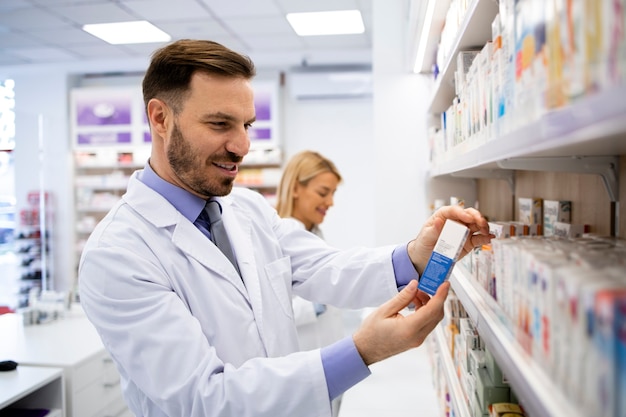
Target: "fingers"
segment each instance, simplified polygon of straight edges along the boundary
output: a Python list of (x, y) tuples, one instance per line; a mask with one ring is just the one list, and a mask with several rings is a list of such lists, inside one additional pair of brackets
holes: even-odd
[(489, 235), (489, 230), (488, 223), (479, 211), (471, 207), (467, 208), (463, 208), (460, 206), (444, 206), (435, 212), (435, 217), (439, 217), (445, 221), (445, 219), (451, 219), (459, 221), (463, 223), (470, 228), (471, 233), (475, 233), (477, 232), (484, 235)]
[(430, 299), (431, 298), (429, 294), (424, 292), (420, 290), (418, 290), (416, 295), (415, 298), (415, 302), (414, 302), (416, 309), (419, 308), (427, 303)]
[(449, 286), (447, 282), (442, 284), (435, 295), (416, 311), (405, 316), (398, 313), (412, 301), (423, 296), (418, 294), (417, 287), (417, 281), (413, 280), (401, 291), (394, 297), (382, 305), (366, 318), (353, 336), (354, 343), (365, 364), (370, 365), (411, 348), (421, 345), (427, 336), (443, 318), (443, 304), (448, 293)]
[(434, 295), (418, 310), (416, 310), (412, 318), (416, 323), (420, 323), (422, 326), (422, 332), (424, 332), (424, 337), (433, 330), (436, 325), (440, 322), (444, 315), (443, 307), (448, 294), (449, 293), (450, 285), (449, 281), (446, 281), (441, 284)]
[(385, 303), (379, 307), (378, 312), (386, 317), (390, 317), (395, 315), (405, 308), (414, 301), (415, 295), (417, 291), (417, 280), (412, 280), (395, 296)]

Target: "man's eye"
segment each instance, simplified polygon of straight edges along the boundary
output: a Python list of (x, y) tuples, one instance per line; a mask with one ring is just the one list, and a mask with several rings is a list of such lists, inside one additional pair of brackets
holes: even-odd
[(252, 126), (252, 123), (248, 123), (244, 124), (244, 126), (245, 130), (249, 130)]

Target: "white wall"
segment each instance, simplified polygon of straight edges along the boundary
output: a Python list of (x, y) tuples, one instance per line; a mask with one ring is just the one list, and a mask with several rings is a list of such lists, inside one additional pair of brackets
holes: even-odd
[(376, 159), (374, 151), (372, 117), (373, 106), (371, 98), (357, 99), (311, 100), (301, 101), (295, 100), (283, 93), (283, 136), (285, 160), (301, 150), (309, 149), (317, 151), (330, 159), (335, 163), (343, 178), (335, 196), (334, 205), (329, 211), (321, 227), (328, 243), (341, 248), (356, 246), (374, 246), (374, 212), (376, 194), (374, 190), (374, 174), (373, 169)]
[(404, 242), (414, 238), (428, 215), (429, 202), (424, 199), (428, 166), (428, 147), (426, 137), (426, 111), (431, 95), (431, 83), (423, 76), (409, 73), (406, 39), (408, 11), (406, 2), (378, 0), (373, 0), (373, 54), (374, 86), (374, 140), (376, 163), (373, 167), (376, 173), (374, 185), (375, 203), (375, 241), (377, 245)]

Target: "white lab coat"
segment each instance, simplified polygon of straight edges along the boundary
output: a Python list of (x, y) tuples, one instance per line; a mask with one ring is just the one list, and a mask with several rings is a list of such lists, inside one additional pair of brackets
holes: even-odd
[(291, 300), (293, 294), (324, 303), (350, 308), (379, 305), (397, 293), (391, 258), (393, 247), (339, 251), (330, 247), (317, 237), (281, 219), (259, 193), (237, 188), (228, 196), (220, 199), (223, 207), (223, 220), (236, 254), (244, 283), (227, 259), (198, 229), (160, 195), (139, 181), (134, 173), (130, 180), (127, 193), (95, 229), (84, 249), (79, 268), (79, 290), (83, 309), (98, 331), (122, 377), (122, 390), (130, 409), (136, 416), (205, 417), (222, 416), (253, 417), (327, 417), (331, 415), (330, 402), (319, 350), (298, 352)]
[[(331, 305), (325, 305), (325, 310), (322, 314), (318, 315), (315, 309), (314, 303), (296, 295), (292, 297), (292, 304), (300, 350), (310, 350), (327, 346), (339, 340), (344, 337), (343, 319), (341, 310)], [(333, 417), (338, 415), (341, 402), (341, 395), (332, 401), (331, 407)], [(315, 226), (310, 232), (323, 239), (323, 233), (319, 227)], [(291, 220), (297, 223), (301, 228), (306, 230), (306, 226), (299, 219), (291, 218)]]
[[(341, 339), (344, 335), (344, 330), (341, 310), (331, 305), (326, 305), (326, 309), (321, 315), (317, 315), (315, 310), (314, 303), (294, 294), (292, 301), (295, 322), (297, 330), (298, 339), (301, 350), (309, 350), (329, 345)], [(315, 227), (310, 232), (323, 239), (323, 234), (319, 228)], [(300, 220), (293, 218), (289, 219), (294, 222), (301, 228), (306, 230), (305, 226)]]

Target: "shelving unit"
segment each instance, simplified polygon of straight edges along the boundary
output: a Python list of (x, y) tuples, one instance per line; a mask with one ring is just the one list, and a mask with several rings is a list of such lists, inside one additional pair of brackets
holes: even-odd
[(515, 339), (515, 335), (510, 331), (513, 327), (503, 311), (486, 291), (478, 286), (462, 264), (457, 264), (454, 269), (450, 280), (453, 289), (465, 308), (485, 343), (494, 356), (524, 407), (530, 416), (554, 417), (566, 415), (572, 417), (583, 417), (582, 413), (569, 402), (558, 387), (545, 372), (521, 346)]
[(474, 0), (470, 6), (466, 17), (461, 25), (459, 33), (452, 45), (450, 50), (447, 55), (449, 58), (444, 65), (440, 66), (440, 72), (435, 84), (429, 107), (430, 113), (440, 114), (451, 104), (455, 95), (454, 76), (456, 69), (456, 56), (461, 50), (483, 46), (491, 37), (491, 23), (498, 12), (498, 7), (497, 2), (490, 0)]
[[(473, 178), (482, 214), (501, 213), (497, 205), (507, 206), (505, 213), (515, 214), (516, 196), (570, 200), (578, 197), (577, 222), (581, 224), (599, 224), (598, 229), (615, 237), (624, 237), (626, 232), (626, 209), (619, 204), (619, 196), (626, 192), (626, 100), (626, 86), (623, 82), (576, 99), (564, 106), (548, 110), (536, 117), (535, 112), (523, 122), (511, 123), (510, 116), (520, 109), (507, 108), (507, 125), (492, 124), (456, 145), (445, 149), (445, 153), (430, 165), (431, 178)], [(582, 411), (574, 406), (571, 399), (567, 399), (559, 387), (516, 339), (515, 328), (493, 298), (477, 284), (462, 264), (457, 264), (451, 278), (452, 287), (485, 343), (509, 381), (511, 387), (530, 417), (583, 416)], [(491, 0), (472, 0), (446, 62), (439, 64), (440, 72), (434, 84), (428, 111), (429, 120), (436, 121), (452, 104), (457, 94), (454, 83), (458, 52), (469, 48), (480, 49), (491, 40), (491, 24), (499, 10), (498, 2)], [(460, 409), (464, 395), (450, 388), (453, 403)], [(440, 328), (434, 332), (441, 351), (446, 349), (445, 338)], [(454, 387), (456, 373), (448, 369), (445, 376), (450, 386)], [(581, 173), (597, 176), (591, 181), (581, 181)], [(494, 184), (506, 181), (510, 194)], [(582, 189), (584, 183), (589, 189), (589, 183), (598, 184), (598, 190)], [(609, 220), (598, 221), (598, 213)], [(497, 220), (519, 220), (512, 217)]]
[(143, 167), (148, 158), (150, 146), (134, 147), (115, 147), (109, 146), (99, 148), (95, 147), (90, 149), (78, 149), (74, 152), (75, 166), (74, 188), (75, 192), (75, 238), (76, 262), (79, 258), (86, 240), (97, 224), (117, 202), (125, 192), (130, 175), (136, 170)]
[(441, 354), (442, 367), (444, 372), (444, 377), (447, 383), (448, 388), (454, 408), (457, 412), (459, 417), (471, 417), (468, 403), (465, 400), (462, 387), (456, 372), (454, 364), (451, 355), (449, 354), (450, 350), (445, 337), (441, 324), (435, 328), (434, 332), (435, 342)]
[(29, 307), (34, 296), (38, 297), (42, 291), (49, 290), (51, 286), (52, 272), (51, 242), (52, 228), (52, 219), (53, 215), (51, 198), (50, 194), (34, 191), (27, 194), (29, 205), (20, 211), (14, 238), (14, 247), (17, 258), (18, 275), (17, 292), (15, 296), (17, 308)]
[(235, 182), (235, 186), (250, 188), (259, 192), (274, 206), (276, 201), (276, 190), (278, 186), (282, 172), (282, 152), (280, 148), (274, 145), (269, 145), (253, 144), (240, 167), (239, 173)]
[[(538, 120), (507, 134), (490, 139), (487, 143), (478, 145), (462, 144), (449, 159), (431, 166), (431, 175), (464, 175), (471, 176), (473, 170), (497, 170), (508, 167), (507, 161), (514, 158), (543, 157), (563, 157), (621, 155), (626, 153), (626, 142), (618, 139), (626, 130), (626, 103), (623, 98), (626, 93), (626, 86), (621, 86), (586, 98), (567, 107), (555, 110), (546, 114)], [(516, 165), (515, 169), (520, 169), (525, 167)], [(531, 168), (531, 164), (526, 165)]]

